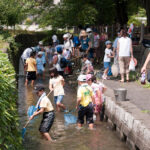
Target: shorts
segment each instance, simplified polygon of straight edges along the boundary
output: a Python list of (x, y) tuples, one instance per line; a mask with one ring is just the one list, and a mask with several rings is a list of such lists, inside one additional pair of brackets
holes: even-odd
[(92, 103), (89, 103), (89, 105), (85, 107), (84, 107), (81, 105), (79, 105), (78, 118), (78, 123), (83, 124), (84, 124), (84, 116), (86, 116), (86, 123), (89, 124), (94, 123), (93, 120), (93, 107)]
[(88, 56), (89, 59), (94, 58), (94, 52), (90, 52), (89, 51)]
[(44, 112), (43, 114), (43, 118), (40, 125), (39, 130), (40, 132), (44, 133), (49, 132), (49, 131), (53, 124), (55, 116), (54, 111), (49, 111), (51, 112)]
[(110, 62), (104, 62), (104, 67), (105, 69), (110, 68)]
[(64, 95), (60, 95), (58, 96), (54, 96), (54, 100), (55, 104), (61, 103), (64, 97)]
[(126, 74), (124, 73), (128, 74), (129, 72), (129, 67), (130, 57), (119, 57), (119, 64), (120, 70), (120, 74)]
[(31, 71), (27, 72), (26, 78), (28, 78), (26, 79), (30, 81), (31, 80), (36, 80), (36, 71), (32, 71), (30, 72)]

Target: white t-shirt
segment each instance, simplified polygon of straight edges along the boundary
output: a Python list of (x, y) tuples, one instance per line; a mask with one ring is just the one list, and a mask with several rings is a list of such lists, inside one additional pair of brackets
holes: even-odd
[(49, 85), (51, 86), (52, 85), (54, 89), (54, 96), (64, 95), (64, 89), (62, 83), (63, 80), (64, 82), (64, 78), (63, 77), (59, 75), (57, 78), (53, 78), (49, 80)]
[(55, 35), (52, 36), (53, 43), (57, 42), (57, 36)]
[(65, 58), (66, 59), (70, 59), (71, 55), (71, 51), (70, 50), (66, 50), (66, 48), (63, 53), (63, 55)]
[(33, 50), (30, 48), (26, 48), (23, 53), (21, 57), (24, 61), (25, 60), (30, 57), (30, 55)]
[(60, 60), (63, 56), (59, 54), (57, 55), (58, 59), (57, 64), (53, 67), (56, 67), (57, 71), (64, 71), (64, 68), (61, 68), (60, 65)]
[(70, 39), (66, 40), (68, 41), (64, 41), (64, 49), (66, 50), (67, 49), (71, 51), (72, 53), (72, 49), (74, 46), (73, 41)]
[(123, 57), (127, 57), (130, 56), (130, 50), (132, 42), (130, 38), (126, 37), (121, 37), (121, 39), (120, 37), (118, 41), (119, 47), (119, 56)]
[(99, 45), (99, 41), (100, 37), (97, 33), (97, 35), (94, 35), (94, 48), (97, 48)]
[(105, 51), (104, 62), (110, 62), (111, 60), (112, 59), (107, 56), (107, 55), (111, 56), (111, 53), (113, 53), (111, 49), (106, 48)]

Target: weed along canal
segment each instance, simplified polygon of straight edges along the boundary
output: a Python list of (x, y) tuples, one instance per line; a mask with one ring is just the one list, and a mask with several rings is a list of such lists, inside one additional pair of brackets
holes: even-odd
[[(42, 115), (40, 116), (35, 117), (29, 124), (26, 128), (26, 132), (24, 138), (23, 143), (25, 150), (128, 150), (128, 149), (123, 141), (122, 143), (118, 137), (117, 138), (116, 132), (113, 132), (109, 127), (107, 123), (108, 122), (102, 122), (98, 121), (94, 123), (94, 130), (90, 130), (85, 124), (82, 129), (78, 129), (76, 124), (68, 125), (67, 126), (64, 120), (64, 112), (56, 112), (56, 108), (55, 110), (55, 118), (54, 123), (50, 131), (50, 134), (52, 138), (56, 140), (55, 142), (49, 142), (42, 139), (41, 138), (39, 131), (38, 131), (41, 120)], [(25, 125), (28, 120), (27, 113), (28, 107), (37, 103), (38, 98), (32, 87), (29, 84), (26, 88), (24, 85), (24, 77), (20, 77), (19, 80), (19, 86), (18, 90), (19, 96), (19, 111), (21, 128)], [(76, 105), (76, 94), (77, 92), (75, 88), (73, 88), (66, 80), (65, 89), (65, 96), (63, 102), (66, 107), (70, 110), (74, 109)], [(41, 83), (45, 85), (47, 94), (49, 91), (48, 87), (49, 81), (49, 77), (47, 72), (44, 80), (40, 79), (35, 82), (37, 83)], [(53, 100), (53, 93), (49, 95), (49, 97), (53, 105), (54, 106), (55, 106)], [(77, 112), (73, 112), (73, 115), (77, 116)], [(67, 80), (72, 80), (71, 78)]]

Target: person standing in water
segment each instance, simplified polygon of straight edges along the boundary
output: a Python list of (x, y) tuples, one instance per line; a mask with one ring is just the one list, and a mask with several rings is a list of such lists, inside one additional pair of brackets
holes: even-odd
[(93, 115), (93, 104), (95, 104), (94, 95), (92, 88), (86, 83), (86, 75), (79, 75), (78, 80), (79, 87), (77, 93), (77, 102), (76, 109), (78, 109), (78, 122), (77, 124), (80, 129), (83, 126), (84, 122), (84, 118), (86, 115), (86, 121), (89, 126), (89, 129), (93, 129), (94, 128)]
[(27, 72), (25, 84), (26, 87), (28, 85), (28, 81), (32, 80), (31, 81), (31, 86), (35, 85), (34, 84), (35, 79), (36, 81), (36, 76), (37, 68), (36, 64), (35, 55), (37, 53), (33, 52), (31, 53), (29, 58), (27, 58), (25, 65), (25, 69)]
[(28, 119), (31, 120), (36, 116), (40, 114), (43, 114), (43, 117), (40, 125), (39, 130), (43, 138), (49, 141), (53, 141), (49, 133), (49, 131), (53, 124), (55, 116), (54, 111), (54, 109), (51, 103), (51, 102), (47, 96), (46, 97), (45, 89), (44, 87), (40, 85), (40, 86), (35, 87), (36, 93), (39, 98), (38, 103), (37, 101), (37, 105), (36, 107), (38, 108), (37, 111), (35, 111), (33, 115)]
[(54, 101), (56, 105), (57, 111), (60, 112), (61, 108), (64, 110), (67, 108), (62, 103), (64, 96), (65, 92), (64, 94), (64, 87), (63, 87), (65, 83), (64, 80), (64, 78), (60, 75), (58, 73), (57, 69), (54, 67), (49, 70), (50, 75), (49, 86), (50, 91), (54, 91)]

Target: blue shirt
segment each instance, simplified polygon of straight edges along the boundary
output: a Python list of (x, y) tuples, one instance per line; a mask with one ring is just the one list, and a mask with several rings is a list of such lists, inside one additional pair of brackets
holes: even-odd
[(84, 39), (86, 40), (82, 39), (81, 40), (81, 45), (82, 49), (86, 51), (88, 49), (89, 45), (88, 42), (91, 40), (88, 38)]
[(119, 37), (117, 37), (113, 43), (113, 48), (117, 48), (117, 45)]
[(44, 70), (43, 61), (42, 63), (42, 58), (37, 57), (36, 60), (37, 66), (37, 70), (42, 70), (43, 71)]

